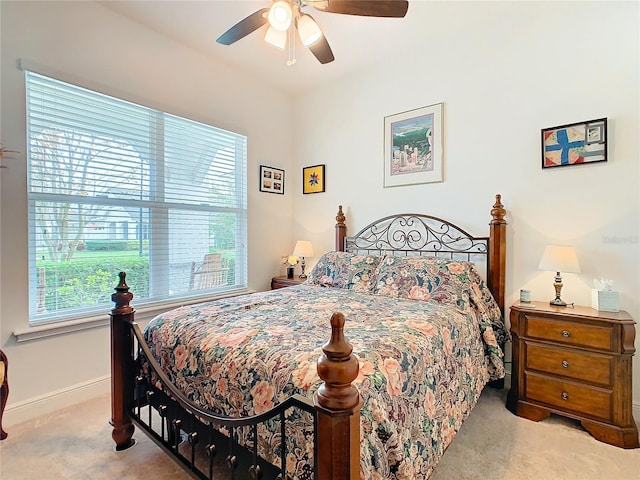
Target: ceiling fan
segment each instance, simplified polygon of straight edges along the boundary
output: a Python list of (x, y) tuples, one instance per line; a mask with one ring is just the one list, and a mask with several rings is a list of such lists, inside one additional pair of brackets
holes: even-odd
[[(408, 8), (408, 1), (402, 0), (272, 0), (273, 4), (268, 8), (261, 9), (248, 16), (230, 28), (216, 40), (219, 44), (230, 45), (263, 26), (269, 24), (265, 34), (265, 41), (283, 50), (289, 37), (290, 45), (295, 42), (293, 29), (296, 30), (304, 46), (308, 47), (320, 63), (324, 64), (334, 61), (334, 56), (330, 46), (319, 26), (311, 15), (301, 12), (304, 7), (309, 6), (323, 12), (352, 15), (378, 17), (404, 17)], [(287, 64), (295, 63), (295, 59), (290, 58)]]

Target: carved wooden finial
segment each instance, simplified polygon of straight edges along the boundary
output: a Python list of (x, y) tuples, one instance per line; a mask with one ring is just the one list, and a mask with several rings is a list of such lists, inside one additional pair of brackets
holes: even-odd
[(343, 211), (342, 206), (343, 205), (339, 205), (339, 209), (336, 218), (337, 223), (343, 225), (345, 221), (346, 218)]
[(115, 304), (115, 306), (110, 313), (115, 314), (125, 314), (130, 313), (134, 310), (130, 305), (130, 303), (133, 298), (133, 294), (129, 291), (129, 287), (126, 283), (126, 272), (119, 272), (119, 283), (115, 288), (116, 292), (112, 294), (111, 299)]
[(503, 204), (501, 202), (501, 194), (496, 194), (496, 201), (492, 208), (491, 213), (492, 218), (491, 224), (499, 224), (506, 223), (504, 216), (506, 215), (506, 211)]
[(345, 240), (347, 228), (345, 222), (346, 218), (342, 209), (342, 205), (339, 205), (339, 209), (336, 218), (337, 222), (335, 226), (335, 250), (340, 251), (345, 251)]
[(341, 410), (352, 409), (358, 405), (360, 399), (358, 391), (351, 383), (358, 376), (359, 364), (357, 359), (352, 353), (353, 347), (344, 337), (344, 330), (345, 319), (343, 314), (336, 312), (331, 317), (332, 332), (330, 341), (323, 346), (324, 355), (319, 358), (317, 365), (318, 376), (324, 381), (317, 393), (317, 401), (320, 406), (333, 410)]
[(332, 360), (347, 360), (351, 354), (353, 349), (352, 345), (346, 341), (344, 334), (345, 317), (342, 313), (336, 312), (331, 317), (330, 322), (332, 329), (331, 339), (323, 346), (323, 353)]

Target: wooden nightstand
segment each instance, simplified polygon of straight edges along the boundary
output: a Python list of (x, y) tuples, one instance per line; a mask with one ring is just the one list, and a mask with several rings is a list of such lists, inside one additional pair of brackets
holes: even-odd
[(306, 281), (306, 278), (301, 279), (296, 275), (292, 278), (288, 278), (285, 276), (277, 276), (272, 278), (271, 283), (271, 290), (297, 285)]
[(639, 448), (638, 431), (632, 413), (632, 358), (634, 351), (635, 323), (627, 312), (609, 313), (582, 306), (568, 307), (555, 307), (546, 302), (531, 302), (530, 306), (512, 305), (510, 316), (513, 341), (513, 358), (511, 387), (507, 399), (507, 408), (517, 415), (536, 421), (544, 419), (553, 413), (576, 419), (598, 440), (624, 448)]

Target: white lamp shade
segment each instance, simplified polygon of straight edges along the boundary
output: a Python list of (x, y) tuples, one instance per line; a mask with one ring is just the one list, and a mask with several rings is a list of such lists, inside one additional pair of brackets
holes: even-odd
[(308, 15), (301, 15), (298, 21), (297, 27), (300, 38), (302, 42), (305, 46), (309, 46), (314, 44), (316, 42), (322, 37), (322, 33), (319, 27), (315, 21)]
[(575, 250), (572, 246), (556, 245), (548, 245), (545, 249), (539, 264), (539, 270), (552, 271), (566, 273), (580, 273), (580, 268)]
[(274, 28), (270, 26), (266, 31), (265, 36), (265, 41), (270, 44), (284, 51), (286, 44), (287, 36), (287, 32), (274, 29)]
[(297, 241), (292, 255), (298, 257), (306, 257), (308, 258), (314, 255), (312, 246), (310, 241)]
[(286, 31), (291, 25), (293, 14), (289, 2), (285, 1), (276, 1), (271, 7), (268, 13), (268, 19), (270, 26), (279, 31)]

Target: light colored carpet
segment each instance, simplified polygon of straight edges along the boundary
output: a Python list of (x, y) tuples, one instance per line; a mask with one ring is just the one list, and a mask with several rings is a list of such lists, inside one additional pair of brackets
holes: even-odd
[[(640, 480), (640, 449), (625, 450), (596, 441), (575, 422), (555, 416), (538, 423), (515, 417), (505, 407), (506, 390), (499, 391), (488, 388), (446, 453), (430, 480), (473, 480), (477, 479), (514, 480)], [(104, 396), (60, 411), (48, 416), (21, 424), (8, 429), (9, 437), (0, 443), (0, 476), (1, 480), (64, 479), (181, 480), (191, 478), (141, 432), (136, 432), (137, 446), (124, 452), (114, 452), (111, 437), (109, 396)]]

